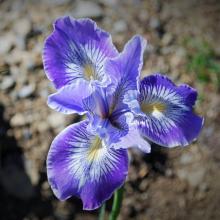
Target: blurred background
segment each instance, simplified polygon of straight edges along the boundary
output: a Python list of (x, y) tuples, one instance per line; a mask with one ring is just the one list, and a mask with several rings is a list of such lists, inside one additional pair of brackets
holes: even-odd
[[(66, 126), (75, 121), (79, 120), (76, 115), (66, 116), (49, 109), (46, 103), (47, 98), (54, 90), (51, 84), (44, 74), (41, 55), (45, 38), (51, 33), (53, 21), (59, 16), (68, 15), (75, 17), (89, 17), (95, 20), (99, 26), (111, 33), (114, 42), (118, 49), (122, 49), (127, 40), (135, 34), (140, 34), (148, 40), (148, 45), (145, 55), (145, 61), (142, 75), (146, 76), (154, 72), (164, 73), (177, 83), (187, 83), (197, 89), (199, 93), (196, 111), (205, 117), (205, 124), (202, 132), (197, 142), (186, 148), (166, 149), (153, 144), (152, 153), (147, 155), (135, 150), (130, 151), (131, 163), (125, 189), (125, 197), (119, 219), (156, 220), (220, 220), (220, 101), (220, 0), (214, 0), (120, 0), (97, 0), (93, 1), (61, 0), (30, 1), (14, 0), (0, 0), (0, 220), (92, 220), (97, 219), (97, 211), (89, 212), (82, 212), (82, 205), (80, 200), (73, 198), (65, 202), (58, 201), (54, 196), (48, 184), (46, 176), (45, 161), (50, 144), (54, 137)], [(111, 206), (111, 199), (107, 205), (108, 211)]]

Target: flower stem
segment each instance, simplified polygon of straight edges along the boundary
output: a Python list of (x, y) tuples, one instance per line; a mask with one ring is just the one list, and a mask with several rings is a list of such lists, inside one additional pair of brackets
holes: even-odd
[(110, 215), (109, 220), (117, 220), (118, 215), (119, 215), (122, 203), (123, 197), (123, 190), (124, 190), (123, 186), (120, 188), (116, 191), (115, 190), (113, 203), (112, 208), (112, 210)]
[(106, 205), (105, 202), (100, 209), (99, 212), (99, 216), (98, 220), (104, 220), (105, 215), (105, 211)]

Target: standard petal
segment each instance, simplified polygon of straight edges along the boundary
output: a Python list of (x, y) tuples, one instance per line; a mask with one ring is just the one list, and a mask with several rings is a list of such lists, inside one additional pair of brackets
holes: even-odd
[(82, 200), (84, 209), (89, 210), (95, 209), (101, 206), (103, 202), (110, 198), (115, 190), (123, 184), (127, 175), (128, 167), (128, 160), (127, 151), (123, 149), (119, 150), (108, 148), (100, 138), (88, 132), (87, 128), (88, 124), (88, 121), (83, 121), (68, 127), (56, 137), (51, 146), (47, 160), (47, 167), (48, 179), (54, 193), (61, 200), (65, 200), (72, 196), (79, 196)]
[(60, 88), (80, 78), (88, 81), (92, 79), (97, 81), (104, 85), (109, 83), (108, 77), (104, 74), (103, 65), (106, 58), (117, 56), (118, 53), (112, 43), (110, 35), (96, 26), (95, 22), (89, 19), (78, 19), (78, 20), (68, 17), (63, 17), (56, 20), (53, 33), (46, 39), (43, 54), (44, 69), (48, 77), (54, 84), (56, 88)]
[(111, 59), (108, 59), (105, 64), (105, 71), (109, 76), (111, 78), (113, 89), (109, 86), (109, 90), (114, 91), (112, 95), (112, 99), (111, 108), (117, 110), (125, 107), (123, 104), (124, 95), (130, 90), (137, 90), (137, 86), (139, 81), (140, 74), (143, 63), (143, 55), (146, 44), (146, 42), (143, 38), (139, 36), (135, 36), (127, 43), (122, 53), (116, 57)]
[[(187, 145), (197, 138), (198, 134), (199, 134), (203, 124), (203, 118), (196, 115), (193, 111), (193, 106), (195, 103), (197, 96), (196, 91), (192, 88), (186, 85), (175, 86), (172, 81), (165, 77), (159, 74), (154, 74), (143, 79), (140, 85), (140, 95), (138, 99), (142, 113), (136, 115), (140, 131), (149, 139), (154, 142), (160, 145), (168, 147), (183, 146)], [(134, 105), (136, 109), (136, 105)]]
[(134, 36), (125, 46), (125, 47), (122, 53), (121, 53), (116, 57), (107, 60), (105, 64), (105, 68), (106, 74), (109, 74), (109, 76), (112, 80), (117, 85), (120, 80), (124, 78), (125, 78), (129, 81), (131, 81), (132, 87), (133, 88), (137, 88), (137, 80), (140, 75), (140, 73), (143, 63), (143, 55), (146, 45), (146, 41), (140, 36)]

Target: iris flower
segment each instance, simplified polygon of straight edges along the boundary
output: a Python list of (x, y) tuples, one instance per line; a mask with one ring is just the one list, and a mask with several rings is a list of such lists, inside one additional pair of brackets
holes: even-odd
[(197, 94), (196, 90), (185, 84), (177, 86), (168, 78), (160, 74), (154, 74), (144, 78), (141, 82), (137, 91), (131, 91), (127, 93), (124, 102), (127, 103), (130, 109), (134, 113), (135, 123), (140, 133), (149, 140), (159, 145), (167, 147), (186, 146), (196, 139), (200, 132), (203, 125), (204, 119), (193, 112), (193, 107), (197, 98)]
[[(46, 72), (57, 88), (58, 92), (49, 97), (48, 106), (65, 113), (87, 113), (88, 119), (68, 127), (56, 137), (52, 144), (48, 154), (47, 163), (47, 169), (48, 179), (54, 193), (60, 200), (64, 200), (72, 196), (77, 196), (81, 198), (83, 202), (83, 208), (88, 210), (98, 208), (103, 202), (111, 197), (114, 191), (122, 185), (126, 178), (128, 170), (128, 158), (126, 149), (119, 149), (133, 146), (137, 146), (141, 148), (146, 152), (150, 152), (150, 147), (147, 141), (144, 140), (130, 122), (132, 118), (131, 113), (128, 108), (127, 104), (123, 104), (123, 100), (127, 91), (136, 91), (138, 80), (142, 66), (145, 43), (144, 39), (138, 36), (132, 38), (125, 47), (122, 53), (114, 57), (108, 57), (101, 67), (103, 75), (102, 78), (108, 78), (108, 86), (104, 86), (99, 83), (97, 79), (85, 79), (80, 71), (72, 73), (67, 72), (65, 68), (62, 69), (60, 63), (70, 66), (76, 65), (71, 63), (65, 64), (65, 62), (75, 62), (76, 58), (74, 52), (75, 47), (68, 47), (73, 41), (76, 30), (72, 29), (68, 36), (64, 34), (65, 28), (78, 27), (77, 31), (80, 33), (85, 30), (88, 31), (81, 36), (90, 39), (90, 31), (95, 36), (103, 32), (102, 31), (89, 25), (96, 25), (89, 20), (71, 20), (67, 17), (55, 22), (55, 30), (47, 40), (44, 52), (45, 56), (45, 68)], [(106, 33), (103, 40), (101, 37), (94, 40), (94, 44), (98, 47), (106, 38)], [(87, 56), (81, 51), (77, 51), (77, 58), (83, 59)], [(115, 51), (114, 46), (111, 50), (110, 46), (103, 49), (103, 55), (108, 53), (104, 50)], [(62, 33), (60, 41), (55, 41), (55, 38), (60, 31)], [(66, 60), (66, 53), (71, 54), (71, 60)], [(59, 24), (66, 24), (63, 30), (59, 29)], [(59, 43), (68, 46), (61, 49)], [(78, 60), (80, 64), (85, 61)], [(78, 84), (74, 81), (81, 80)], [(51, 58), (49, 54), (54, 54)], [(78, 70), (85, 67), (83, 65)], [(47, 65), (51, 62), (53, 65)], [(120, 142), (123, 143), (120, 148)]]
[(89, 19), (82, 19), (76, 20), (69, 17), (64, 17), (57, 20), (54, 25), (54, 32), (46, 39), (43, 56), (44, 66), (46, 74), (55, 86), (57, 92), (48, 97), (48, 105), (55, 110), (66, 114), (75, 113), (87, 115), (87, 119), (78, 123), (71, 125), (62, 131), (52, 142), (47, 159), (47, 173), (49, 182), (54, 193), (60, 200), (65, 200), (72, 196), (80, 197), (83, 203), (83, 208), (87, 210), (96, 209), (112, 196), (115, 190), (124, 184), (128, 171), (128, 161), (127, 148), (136, 146), (146, 153), (150, 152), (150, 141), (168, 147), (172, 147), (180, 145), (185, 146), (195, 139), (198, 135), (203, 123), (203, 119), (193, 113), (193, 108), (197, 94), (195, 90), (186, 85), (175, 86), (169, 79), (159, 74), (146, 77), (140, 82), (140, 74), (143, 63), (143, 55), (146, 44), (145, 40), (139, 36), (133, 37), (125, 46), (122, 52), (118, 53), (111, 41), (110, 35), (96, 26), (94, 22)]
[[(87, 19), (78, 19), (78, 20), (68, 17), (63, 17), (56, 20), (54, 24), (54, 32), (46, 39), (43, 54), (43, 62), (46, 75), (52, 82), (58, 92), (48, 97), (48, 105), (52, 108), (60, 112), (67, 114), (76, 113), (83, 114), (85, 113), (78, 103), (92, 93), (94, 86), (98, 85), (105, 88), (110, 82), (108, 75), (104, 71), (104, 64), (107, 58), (111, 58), (117, 56), (118, 52), (112, 43), (111, 37), (108, 33), (97, 27), (94, 21)], [(72, 103), (66, 103), (66, 99), (70, 97), (72, 98)]]
[(126, 149), (122, 149), (116, 150), (107, 146), (104, 139), (100, 138), (97, 134), (91, 132), (87, 129), (89, 121), (86, 120), (81, 122), (71, 125), (62, 131), (53, 141), (48, 154), (47, 163), (47, 173), (49, 182), (56, 197), (61, 200), (65, 200), (72, 196), (80, 197), (83, 203), (83, 209), (88, 210), (92, 210), (101, 206), (103, 202), (110, 198), (115, 190), (123, 184), (126, 178), (128, 170), (128, 157)]

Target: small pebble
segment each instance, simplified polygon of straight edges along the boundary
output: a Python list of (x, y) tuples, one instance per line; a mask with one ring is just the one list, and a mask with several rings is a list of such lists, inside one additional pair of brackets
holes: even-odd
[(79, 1), (75, 8), (73, 12), (73, 15), (76, 17), (86, 17), (95, 18), (99, 18), (103, 16), (103, 12), (101, 7), (96, 3), (91, 1)]
[(15, 85), (15, 81), (13, 77), (9, 76), (5, 76), (7, 77), (4, 77), (1, 84), (0, 85), (0, 89), (2, 90), (6, 90), (11, 88)]
[(35, 86), (31, 84), (29, 85), (27, 85), (22, 88), (18, 93), (18, 97), (21, 98), (25, 98), (30, 96), (34, 93), (35, 89)]
[(24, 115), (20, 113), (17, 113), (11, 118), (10, 123), (12, 127), (22, 126), (26, 125), (27, 122), (25, 117)]
[(127, 25), (125, 21), (124, 20), (120, 20), (116, 22), (115, 22), (113, 26), (113, 28), (114, 32), (118, 33), (125, 32), (127, 29)]

